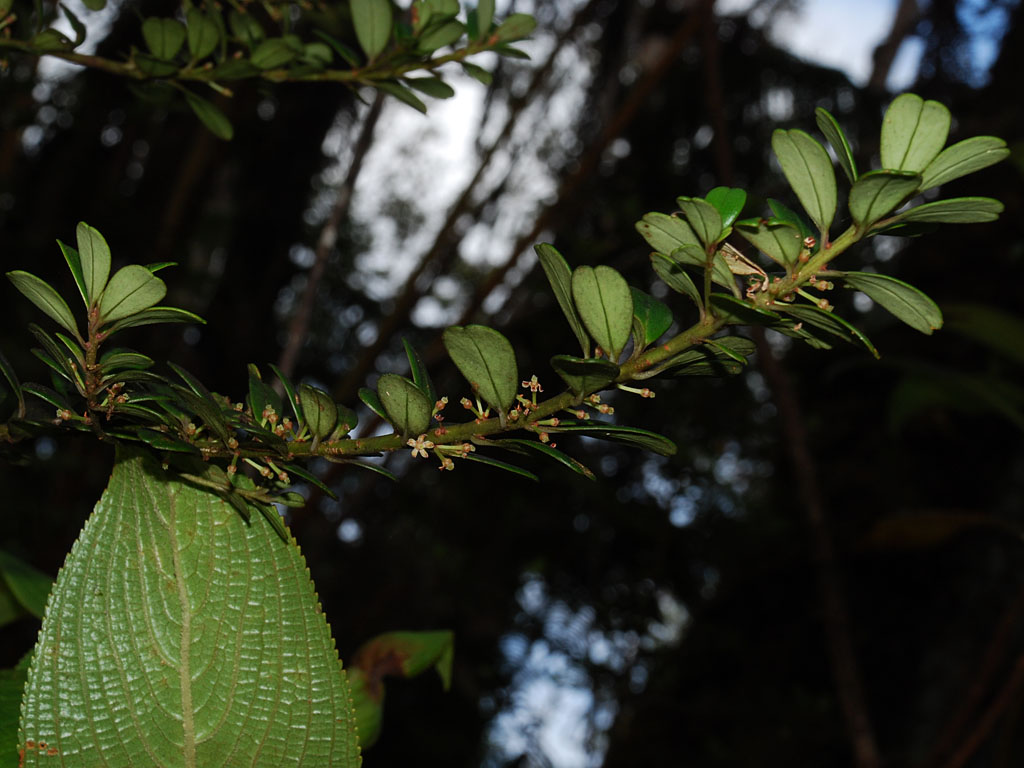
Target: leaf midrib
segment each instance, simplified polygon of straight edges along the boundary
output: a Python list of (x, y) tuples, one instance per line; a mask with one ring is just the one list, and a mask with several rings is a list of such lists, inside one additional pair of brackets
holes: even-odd
[(176, 539), (176, 495), (173, 491), (168, 494), (169, 500), (169, 514), (168, 521), (172, 544), (172, 560), (177, 591), (181, 612), (179, 671), (179, 681), (181, 689), (183, 740), (182, 748), (186, 768), (197, 768), (195, 726), (192, 697), (190, 653), (191, 647), (191, 607), (185, 581), (180, 549)]

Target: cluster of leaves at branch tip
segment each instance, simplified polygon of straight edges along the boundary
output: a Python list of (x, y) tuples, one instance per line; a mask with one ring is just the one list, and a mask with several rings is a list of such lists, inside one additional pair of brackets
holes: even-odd
[[(537, 24), (529, 14), (512, 13), (503, 20), (495, 20), (495, 0), (482, 0), (464, 12), (457, 0), (415, 0), (407, 10), (396, 14), (391, 0), (349, 0), (324, 5), (242, 2), (222, 5), (211, 0), (185, 1), (174, 16), (143, 18), (141, 28), (142, 49), (133, 45), (124, 60), (78, 57), (74, 50), (86, 40), (87, 26), (64, 4), (59, 5), (76, 34), (72, 41), (53, 27), (37, 30), (29, 40), (0, 40), (0, 57), (6, 48), (35, 55), (58, 55), (87, 66), (97, 66), (148, 85), (151, 98), (165, 100), (177, 90), (203, 125), (219, 138), (230, 141), (235, 130), (223, 109), (190, 84), (207, 87), (224, 98), (231, 97), (233, 84), (249, 80), (339, 82), (352, 87), (371, 86), (420, 111), (428, 109), (418, 94), (437, 99), (451, 98), (456, 93), (438, 72), (440, 66), (452, 61), (473, 78), (490, 85), (491, 73), (466, 58), (484, 51), (521, 59), (527, 56), (511, 44), (529, 37)], [(45, 26), (56, 21), (57, 4), (50, 11), (39, 9), (39, 23)], [(103, 9), (106, 0), (86, 0), (86, 7), (94, 11)], [(0, 0), (0, 21), (11, 8), (14, 0)], [(354, 36), (358, 50), (345, 43)]]

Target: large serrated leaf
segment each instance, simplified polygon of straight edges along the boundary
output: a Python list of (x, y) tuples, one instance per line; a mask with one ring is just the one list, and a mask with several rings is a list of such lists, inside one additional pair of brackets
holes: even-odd
[(465, 327), (451, 326), (443, 332), (443, 342), (452, 360), (469, 383), (475, 394), (503, 414), (513, 404), (519, 384), (518, 370), (514, 350), (506, 338), (496, 330), (480, 325), (470, 325)]
[(293, 540), (284, 542), (261, 515), (251, 515), (248, 525), (220, 496), (167, 475), (149, 456), (121, 450), (108, 487), (68, 557), (50, 599), (25, 690), (18, 740), (48, 747), (24, 750), (24, 766), (83, 768), (143, 766), (333, 766), (356, 768), (360, 760), (349, 688), (302, 556)]
[(570, 269), (565, 259), (554, 246), (546, 243), (539, 244), (534, 247), (536, 253), (558, 303), (569, 324), (581, 346), (584, 356), (590, 356), (590, 339), (577, 312), (572, 299), (571, 281), (572, 277)]
[(857, 181), (858, 176), (855, 161), (848, 140), (835, 118), (824, 108), (819, 107), (815, 110), (816, 122), (820, 130), (829, 142), (836, 154), (839, 162), (851, 184)]
[(850, 191), (848, 204), (851, 215), (858, 226), (867, 227), (895, 209), (915, 193), (921, 182), (921, 176), (917, 172), (885, 170), (875, 170), (862, 175), (853, 185)]
[(572, 292), (575, 305), (585, 326), (592, 337), (613, 363), (617, 361), (628, 340), (632, 325), (633, 305), (629, 287), (624, 278), (613, 268), (603, 265), (595, 267), (583, 266), (577, 267), (572, 276)]
[(927, 190), (987, 167), (1006, 158), (1010, 153), (1004, 140), (989, 136), (978, 136), (963, 140), (946, 148), (928, 164), (922, 172), (921, 191)]
[(823, 146), (804, 131), (776, 129), (772, 136), (772, 146), (787, 180), (809, 216), (822, 234), (827, 234), (835, 215), (837, 203), (837, 188), (832, 162)]
[(880, 148), (882, 165), (885, 169), (921, 172), (935, 159), (946, 142), (951, 122), (951, 115), (948, 109), (939, 102), (931, 100), (926, 101), (916, 94), (904, 93), (894, 99), (887, 110), (883, 119)]
[(900, 280), (881, 274), (857, 272), (846, 272), (842, 278), (847, 286), (861, 291), (905, 323), (922, 333), (929, 334), (942, 326), (942, 314), (935, 302), (920, 290)]
[(351, 0), (350, 4), (353, 23), (357, 38), (368, 59), (372, 60), (384, 50), (391, 35), (392, 21), (392, 10), (390, 0)]

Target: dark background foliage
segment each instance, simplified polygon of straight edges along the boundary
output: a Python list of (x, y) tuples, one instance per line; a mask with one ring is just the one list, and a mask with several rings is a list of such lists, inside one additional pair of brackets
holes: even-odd
[[(291, 518), (345, 659), (365, 640), (386, 630), (452, 628), (457, 640), (453, 690), (445, 695), (432, 677), (389, 684), (382, 741), (365, 754), (365, 765), (568, 765), (557, 744), (582, 744), (590, 766), (873, 765), (853, 747), (822, 596), (821, 552), (796, 484), (801, 473), (817, 478), (835, 557), (865, 716), (884, 764), (892, 766), (1012, 766), (1023, 760), (1024, 574), (1020, 537), (1023, 476), (1021, 363), (951, 328), (925, 338), (877, 309), (861, 313), (847, 297), (837, 303), (883, 350), (881, 362), (852, 347), (823, 352), (773, 342), (772, 349), (797, 393), (798, 419), (809, 433), (810, 461), (798, 468), (787, 458), (792, 429), (776, 405), (778, 380), (758, 364), (732, 380), (679, 379), (657, 384), (657, 399), (614, 398), (622, 421), (662, 431), (679, 444), (670, 461), (587, 441), (561, 444), (598, 470), (595, 484), (548, 466), (539, 485), (470, 464), (451, 475), (394, 456), (402, 483), (321, 467), (341, 502), (317, 498)], [(425, 350), (441, 389), (458, 401), (460, 382), (437, 350), (438, 328), (412, 323), (410, 311), (432, 295), (448, 322), (480, 321), (499, 326), (515, 343), (522, 373), (555, 388), (547, 358), (572, 349), (572, 339), (539, 271), (493, 264), (543, 238), (554, 242), (572, 263), (611, 264), (641, 288), (658, 291), (633, 223), (649, 210), (672, 211), (676, 195), (700, 195), (720, 182), (748, 187), (754, 208), (787, 190), (770, 163), (769, 136), (776, 126), (812, 129), (815, 106), (832, 109), (851, 136), (862, 166), (876, 154), (880, 113), (893, 94), (852, 85), (843, 74), (795, 59), (766, 35), (773, 22), (797, 23), (782, 3), (761, 2), (742, 17), (714, 16), (707, 4), (545, 1), (533, 6), (546, 39), (563, 50), (547, 78), (531, 76), (543, 62), (503, 62), (487, 95), (476, 147), (483, 153), (502, 114), (515, 115), (518, 128), (495, 154), (505, 165), (472, 190), (440, 235), (421, 275), (381, 297), (359, 257), (373, 245), (373, 222), (349, 212), (328, 257), (295, 375), (330, 386), (347, 404), (376, 371), (402, 370), (401, 335)], [(278, 361), (335, 188), (329, 182), (325, 137), (334, 132), (353, 148), (365, 114), (348, 91), (325, 86), (245, 86), (226, 107), (237, 128), (231, 144), (213, 139), (181, 105), (141, 100), (122, 83), (94, 71), (48, 81), (34, 60), (14, 59), (0, 78), (0, 256), (4, 270), (27, 267), (66, 288), (54, 239), (70, 240), (79, 219), (100, 228), (120, 261), (175, 260), (168, 302), (206, 317), (202, 331), (158, 328), (134, 331), (132, 346), (188, 367), (214, 390), (241, 395), (246, 363)], [(901, 29), (925, 49), (915, 91), (952, 107), (954, 140), (979, 133), (999, 135), (1016, 147), (1015, 159), (942, 191), (1000, 197), (1008, 211), (997, 224), (950, 227), (909, 243), (865, 245), (849, 258), (919, 285), (943, 306), (980, 302), (1018, 313), (1022, 261), (1020, 11), (1015, 2), (933, 0)], [(54, 575), (108, 477), (111, 455), (88, 439), (62, 436), (8, 449), (1, 468), (1, 545)], [(27, 350), (33, 309), (4, 284), (0, 347), (26, 379), (42, 374)], [(386, 196), (378, 217), (392, 217), (400, 237), (433, 227), (414, 200)], [(28, 620), (2, 630), (4, 661), (11, 665), (31, 646), (37, 626)], [(116, 52), (136, 41), (138, 16), (123, 11), (100, 48)], [(999, 50), (992, 68), (978, 66), (969, 45), (984, 21)], [(560, 732), (567, 691), (583, 697), (581, 733)], [(375, 127), (375, 142), (386, 141), (397, 114), (390, 104)], [(422, 160), (414, 147), (395, 154), (395, 174)], [(467, 233), (484, 239), (489, 262), (472, 257)], [(574, 105), (568, 122), (546, 119), (559, 103)], [(423, 248), (394, 255), (406, 273)], [(165, 13), (172, 3), (143, 2), (144, 14)], [(533, 176), (558, 187), (532, 193)], [(507, 300), (482, 302), (494, 285)]]

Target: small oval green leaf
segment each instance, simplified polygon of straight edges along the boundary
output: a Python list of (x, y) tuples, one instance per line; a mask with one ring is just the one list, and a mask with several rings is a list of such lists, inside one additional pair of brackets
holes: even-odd
[(114, 274), (104, 290), (99, 302), (100, 322), (107, 323), (121, 319), (150, 308), (166, 295), (166, 284), (141, 265), (127, 265)]
[(655, 252), (650, 255), (653, 269), (660, 279), (664, 282), (673, 290), (690, 298), (698, 307), (702, 306), (701, 294), (691, 278), (686, 272), (682, 265), (661, 253)]
[(1010, 153), (1004, 140), (990, 136), (978, 136), (963, 140), (946, 148), (928, 164), (922, 172), (921, 190), (924, 191), (985, 168), (1006, 158)]
[(936, 158), (946, 141), (951, 122), (951, 115), (948, 109), (939, 102), (931, 100), (926, 101), (916, 94), (904, 93), (894, 99), (887, 110), (883, 119), (880, 150), (882, 166), (886, 169), (921, 172)]
[(809, 216), (821, 233), (827, 234), (835, 215), (837, 203), (837, 186), (832, 162), (823, 146), (803, 131), (776, 129), (772, 136), (772, 146), (786, 178)]
[(735, 228), (736, 232), (777, 263), (788, 268), (796, 264), (803, 246), (801, 234), (797, 227), (787, 222), (777, 221), (775, 223), (763, 219), (737, 223)]
[(537, 244), (534, 248), (543, 269), (558, 303), (569, 324), (581, 346), (584, 356), (589, 356), (590, 350), (590, 340), (573, 303), (571, 286), (572, 276), (571, 271), (565, 259), (553, 245), (547, 244)]
[(384, 50), (391, 35), (392, 25), (392, 10), (390, 0), (351, 0), (350, 4), (353, 23), (357, 38), (368, 59), (372, 60)]
[(498, 27), (493, 34), (493, 38), (500, 42), (511, 42), (523, 39), (529, 36), (534, 30), (536, 26), (536, 21), (532, 15), (521, 13), (515, 13), (508, 16)]
[(285, 40), (281, 38), (271, 38), (259, 43), (252, 52), (250, 59), (251, 63), (260, 70), (269, 70), (282, 67), (294, 59), (297, 55), (297, 51)]
[(54, 288), (41, 279), (30, 273), (18, 269), (7, 273), (8, 277), (18, 290), (37, 307), (76, 337), (80, 339), (75, 323), (74, 317), (65, 301)]
[(519, 383), (517, 364), (513, 348), (506, 338), (496, 330), (480, 325), (470, 325), (465, 327), (451, 326), (443, 332), (443, 342), (452, 360), (469, 383), (474, 393), (497, 410), (502, 417), (514, 402)]
[(187, 41), (193, 60), (200, 60), (206, 57), (215, 50), (220, 40), (220, 32), (218, 26), (205, 14), (197, 8), (193, 7), (188, 12), (186, 17), (187, 23)]
[(635, 226), (637, 230), (654, 250), (667, 256), (671, 255), (678, 248), (688, 245), (702, 246), (700, 240), (690, 225), (683, 219), (677, 216), (671, 216), (657, 212), (652, 212), (645, 215)]
[(573, 272), (571, 285), (574, 302), (584, 324), (591, 336), (612, 362), (617, 362), (628, 340), (632, 326), (633, 306), (630, 290), (624, 278), (613, 268), (603, 265), (595, 267), (580, 266)]
[(817, 125), (836, 153), (839, 163), (851, 184), (857, 181), (858, 177), (855, 161), (847, 138), (836, 120), (828, 111), (820, 107), (815, 110)]
[(916, 330), (928, 335), (942, 326), (942, 315), (940, 309), (928, 296), (918, 289), (900, 280), (881, 274), (857, 272), (848, 272), (843, 274), (843, 280), (848, 287), (861, 291), (902, 321)]
[(715, 206), (700, 198), (684, 197), (678, 197), (677, 203), (703, 246), (707, 247), (718, 242), (722, 234), (723, 226), (723, 218)]
[(705, 195), (705, 200), (717, 209), (720, 215), (722, 227), (729, 227), (736, 221), (746, 203), (747, 195), (746, 191), (740, 188), (733, 188), (721, 186), (712, 189)]
[(651, 344), (664, 334), (672, 324), (673, 318), (671, 311), (663, 302), (634, 287), (630, 287), (631, 296), (633, 301), (633, 310), (634, 320), (643, 330), (643, 336), (637, 340), (638, 346), (645, 347)]
[(211, 102), (185, 89), (184, 93), (186, 101), (191, 109), (210, 132), (220, 139), (230, 141), (233, 137), (233, 126), (225, 114)]
[(921, 182), (920, 174), (908, 171), (876, 170), (862, 175), (853, 185), (850, 191), (848, 204), (851, 215), (858, 226), (865, 228), (889, 213), (908, 200), (918, 189)]
[(324, 439), (331, 435), (338, 420), (338, 410), (333, 400), (327, 392), (306, 384), (301, 384), (299, 390), (300, 403), (305, 422), (314, 436), (320, 439)]
[(102, 234), (96, 229), (83, 222), (79, 222), (76, 228), (76, 242), (81, 264), (82, 274), (88, 304), (92, 304), (96, 302), (106, 286), (110, 271), (111, 259), (110, 249)]
[(377, 394), (389, 420), (402, 435), (417, 435), (425, 433), (429, 426), (433, 403), (428, 400), (426, 395), (411, 381), (399, 375), (387, 373), (381, 376), (377, 385)]
[(150, 52), (157, 58), (163, 60), (170, 60), (181, 50), (186, 38), (186, 27), (175, 19), (150, 17), (142, 23), (142, 33)]
[(1005, 208), (999, 200), (983, 197), (965, 197), (942, 200), (914, 207), (893, 217), (892, 222), (967, 223), (979, 223), (995, 221)]

